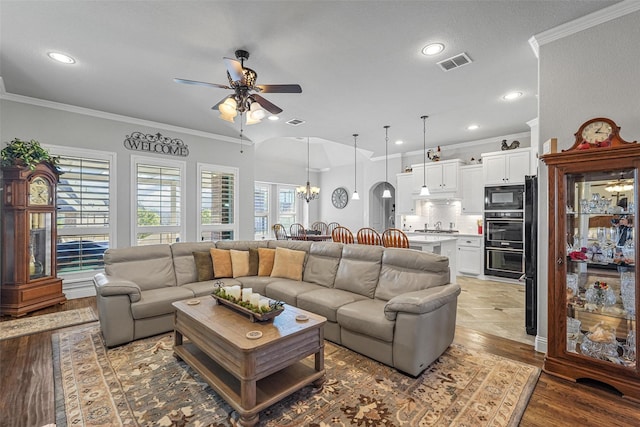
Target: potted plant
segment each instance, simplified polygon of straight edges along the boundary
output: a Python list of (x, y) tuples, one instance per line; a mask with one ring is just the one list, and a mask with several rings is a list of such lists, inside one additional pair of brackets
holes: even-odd
[(41, 146), (37, 140), (24, 141), (14, 137), (12, 141), (7, 143), (7, 146), (0, 151), (1, 163), (2, 167), (7, 167), (16, 166), (27, 167), (32, 170), (35, 170), (37, 164), (41, 162), (46, 162), (57, 169), (57, 165), (59, 161), (59, 157), (51, 156), (48, 151)]

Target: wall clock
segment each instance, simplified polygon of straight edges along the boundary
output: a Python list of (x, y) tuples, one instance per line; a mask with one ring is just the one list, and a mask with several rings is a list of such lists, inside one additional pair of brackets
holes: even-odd
[(576, 139), (573, 146), (570, 150), (583, 150), (593, 148), (613, 147), (629, 143), (623, 140), (619, 135), (620, 127), (611, 119), (601, 117), (597, 118), (591, 119), (582, 124), (576, 133), (574, 134)]
[(343, 187), (338, 187), (333, 191), (331, 199), (334, 206), (339, 209), (343, 209), (347, 205), (348, 201), (348, 194), (347, 190)]

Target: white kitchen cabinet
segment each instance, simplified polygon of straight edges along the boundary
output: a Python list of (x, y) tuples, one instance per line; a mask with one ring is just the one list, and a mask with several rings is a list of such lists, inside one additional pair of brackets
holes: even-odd
[(452, 197), (456, 196), (459, 189), (459, 167), (465, 163), (458, 159), (427, 163), (423, 170), (423, 164), (412, 165), (413, 171), (413, 189), (414, 193), (419, 193), (424, 181), (423, 181), (426, 176), (426, 184), (431, 194), (437, 196), (441, 193), (449, 193)]
[(402, 173), (396, 175), (396, 213), (406, 215), (417, 215), (416, 210), (416, 202), (412, 195), (413, 179), (413, 173)]
[(511, 150), (492, 153), (483, 153), (482, 155), (484, 182), (485, 185), (500, 185), (521, 184), (525, 182), (525, 175), (530, 175), (530, 148)]
[(411, 190), (413, 194), (418, 195), (423, 185), (423, 175), (424, 167), (422, 163), (418, 165), (412, 165), (412, 172), (413, 178)]
[(457, 269), (460, 274), (472, 275), (477, 276), (482, 275), (483, 271), (483, 257), (482, 236), (473, 237), (475, 236), (462, 236), (458, 238), (457, 245)]
[(460, 167), (461, 204), (461, 209), (463, 214), (482, 214), (484, 205), (484, 193), (483, 170), (483, 165), (472, 165)]

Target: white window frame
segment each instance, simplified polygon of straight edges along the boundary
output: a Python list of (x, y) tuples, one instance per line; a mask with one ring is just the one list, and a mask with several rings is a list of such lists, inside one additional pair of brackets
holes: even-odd
[[(117, 247), (117, 196), (117, 154), (113, 152), (73, 147), (43, 144), (43, 147), (49, 151), (52, 156), (57, 156), (82, 158), (109, 161), (109, 227), (85, 227), (79, 228), (77, 233), (62, 233), (58, 230), (57, 235), (107, 234), (109, 237), (109, 247)], [(66, 282), (74, 282), (92, 278), (98, 272), (103, 271), (103, 269), (95, 269), (76, 272), (59, 273), (59, 277), (64, 278)]]
[(145, 230), (156, 233), (177, 232), (180, 236), (180, 241), (185, 241), (186, 237), (186, 205), (185, 201), (186, 197), (186, 188), (185, 177), (186, 161), (161, 159), (153, 157), (135, 155), (131, 155), (131, 205), (131, 246), (138, 246), (137, 236), (139, 232), (137, 220), (138, 191), (137, 190), (137, 166), (140, 164), (153, 166), (177, 168), (179, 170), (180, 182), (180, 224), (177, 226), (161, 226), (151, 227), (145, 226)]
[[(267, 238), (271, 238), (273, 232), (272, 228), (275, 223), (272, 221), (272, 217), (271, 213), (273, 204), (272, 199), (273, 185), (267, 182), (255, 181), (254, 184), (254, 219), (253, 223), (255, 228), (255, 217), (266, 217), (267, 223), (267, 228), (265, 231), (265, 235), (258, 236), (254, 228), (254, 238), (257, 239), (260, 237), (263, 239)], [(262, 211), (257, 211), (255, 208), (255, 189), (260, 186), (267, 189), (266, 205), (266, 210)]]
[[(233, 231), (234, 240), (238, 240), (239, 232), (239, 185), (240, 179), (239, 168), (198, 162), (197, 165), (197, 192), (196, 197), (198, 201), (197, 208), (197, 220), (196, 235), (198, 240), (202, 240), (202, 233), (212, 231)], [(220, 172), (234, 175), (233, 204), (233, 221), (231, 224), (209, 225), (211, 224), (203, 225), (202, 222), (202, 172)]]

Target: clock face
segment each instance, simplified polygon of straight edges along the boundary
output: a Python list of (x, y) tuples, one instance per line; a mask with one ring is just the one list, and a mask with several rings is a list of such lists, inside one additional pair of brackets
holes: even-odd
[(48, 205), (50, 198), (50, 187), (48, 182), (44, 179), (40, 177), (36, 177), (29, 185), (29, 205)]
[(612, 126), (608, 123), (604, 121), (595, 121), (588, 124), (582, 131), (581, 135), (584, 141), (593, 144), (599, 143), (609, 138), (613, 131)]
[(348, 194), (346, 189), (342, 187), (339, 187), (334, 190), (332, 194), (332, 202), (335, 207), (339, 209), (343, 208), (347, 205), (348, 201)]

